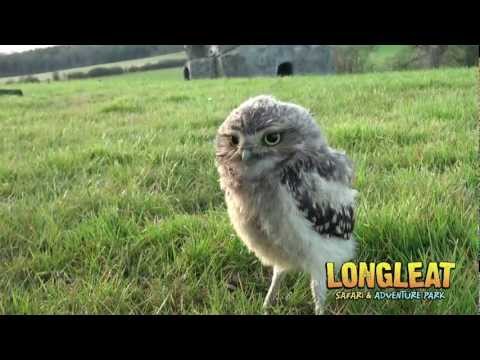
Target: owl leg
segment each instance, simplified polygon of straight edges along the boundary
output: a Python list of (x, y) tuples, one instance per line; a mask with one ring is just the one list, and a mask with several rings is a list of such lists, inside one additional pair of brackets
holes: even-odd
[(325, 274), (321, 273), (323, 274), (318, 274), (312, 275), (311, 284), (311, 288), (314, 301), (315, 305), (315, 315), (322, 315), (324, 312), (324, 305), (326, 298), (326, 281)]
[(263, 304), (263, 308), (266, 309), (274, 304), (280, 285), (281, 282), (285, 275), (285, 271), (284, 270), (274, 266), (273, 270), (273, 274), (271, 284)]

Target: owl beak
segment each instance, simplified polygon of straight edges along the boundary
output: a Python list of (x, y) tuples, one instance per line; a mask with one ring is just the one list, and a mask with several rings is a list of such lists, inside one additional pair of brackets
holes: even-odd
[(241, 155), (242, 161), (248, 161), (252, 156), (251, 150), (247, 149), (243, 149), (241, 152)]

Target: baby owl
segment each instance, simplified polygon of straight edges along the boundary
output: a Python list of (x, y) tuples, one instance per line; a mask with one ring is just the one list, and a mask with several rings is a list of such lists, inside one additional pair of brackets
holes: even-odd
[(263, 305), (266, 310), (274, 303), (281, 281), (287, 270), (305, 271), (311, 275), (311, 287), (315, 305), (315, 314), (322, 314), (326, 295), (326, 262), (334, 262), (337, 268), (355, 255), (355, 241), (352, 235), (354, 224), (354, 203), (357, 191), (352, 188), (354, 173), (353, 164), (344, 153), (330, 148), (319, 127), (306, 109), (294, 104), (279, 101), (270, 96), (262, 95), (248, 100), (233, 111), (219, 128), (216, 139), (216, 163), (220, 178), (220, 184), (224, 193), (230, 219), (239, 237), (264, 265), (273, 267), (272, 281)]

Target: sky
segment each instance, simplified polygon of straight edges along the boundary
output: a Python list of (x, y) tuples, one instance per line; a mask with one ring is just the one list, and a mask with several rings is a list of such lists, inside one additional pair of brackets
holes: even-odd
[(56, 45), (0, 45), (0, 53), (9, 53), (20, 52), (34, 49), (54, 46)]

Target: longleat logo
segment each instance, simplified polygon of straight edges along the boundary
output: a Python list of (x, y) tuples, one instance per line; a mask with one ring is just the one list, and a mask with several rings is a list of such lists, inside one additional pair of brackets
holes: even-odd
[[(425, 269), (422, 262), (410, 262), (405, 265), (399, 261), (392, 264), (386, 262), (374, 263), (361, 262), (359, 263), (348, 262), (343, 264), (338, 274), (333, 263), (326, 263), (327, 279), (327, 288), (341, 290), (336, 293), (336, 300), (350, 299), (355, 300), (362, 299), (385, 300), (440, 300), (445, 299), (445, 289), (449, 289), (451, 285), (451, 277), (456, 265), (452, 262), (429, 262)], [(348, 289), (347, 291), (340, 289)]]

